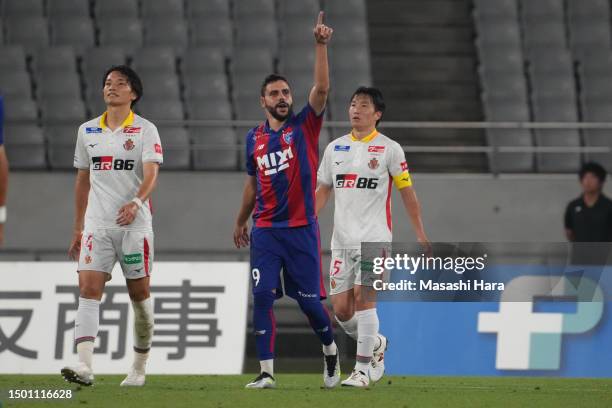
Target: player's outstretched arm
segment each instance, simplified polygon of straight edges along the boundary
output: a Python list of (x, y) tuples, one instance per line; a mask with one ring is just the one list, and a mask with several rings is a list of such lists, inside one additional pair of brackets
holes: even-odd
[(247, 176), (244, 186), (242, 202), (236, 221), (233, 237), (235, 245), (238, 248), (249, 246), (248, 220), (255, 206), (256, 194), (256, 181), (255, 176)]
[(424, 245), (427, 252), (431, 250), (430, 244), (424, 230), (421, 214), (420, 204), (415, 191), (412, 187), (405, 187), (399, 190), (404, 205), (411, 220), (418, 242)]
[[(0, 145), (0, 207), (5, 207), (6, 203), (6, 199), (8, 187), (8, 182), (9, 166), (4, 147), (3, 145)], [(4, 241), (4, 220), (0, 218), (0, 247)]]
[(156, 187), (160, 164), (156, 162), (143, 162), (143, 179), (138, 192), (134, 200), (127, 203), (119, 209), (116, 221), (118, 225), (123, 226), (131, 224), (134, 220), (141, 206), (150, 196)]
[(317, 23), (313, 31), (315, 39), (315, 56), (314, 79), (314, 85), (309, 96), (309, 103), (314, 110), (318, 115), (322, 113), (325, 107), (330, 88), (329, 71), (327, 49), (327, 45), (330, 40), (334, 30), (323, 23), (324, 13), (322, 10), (318, 16)]
[(69, 250), (69, 257), (73, 260), (78, 260), (81, 247), (81, 237), (84, 226), (84, 217), (87, 206), (90, 187), (89, 170), (78, 169), (75, 185), (75, 212), (73, 234)]
[(316, 201), (316, 215), (318, 216), (321, 209), (323, 209), (328, 201), (332, 191), (332, 187), (328, 185), (322, 184), (318, 184), (315, 195)]

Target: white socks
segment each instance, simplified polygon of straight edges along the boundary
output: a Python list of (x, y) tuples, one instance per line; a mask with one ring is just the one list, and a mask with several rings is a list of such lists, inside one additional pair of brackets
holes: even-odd
[(274, 370), (273, 365), (274, 361), (273, 359), (270, 359), (266, 360), (260, 360), (261, 373), (265, 372), (272, 376), (274, 375)]
[(355, 313), (349, 320), (342, 322), (336, 315), (335, 318), (337, 322), (347, 335), (357, 341), (358, 333), (358, 319)]
[(367, 373), (368, 368), (370, 361), (372, 358), (374, 349), (378, 343), (379, 322), (376, 310), (375, 308), (356, 312), (354, 318), (357, 318), (358, 324), (357, 355), (355, 369)]
[(99, 311), (100, 301), (94, 299), (90, 299), (79, 297), (79, 301), (75, 323), (75, 342), (77, 346), (77, 350), (79, 361), (85, 363), (91, 370), (94, 345), (94, 342), (98, 332), (99, 322)]
[(334, 340), (330, 345), (323, 345), (323, 351), (324, 355), (328, 356), (331, 355), (336, 355), (337, 353), (337, 346)]
[(134, 370), (144, 374), (145, 368), (151, 346), (154, 327), (154, 318), (152, 302), (150, 297), (140, 302), (132, 301), (132, 305), (134, 312), (134, 348), (135, 354), (133, 366)]

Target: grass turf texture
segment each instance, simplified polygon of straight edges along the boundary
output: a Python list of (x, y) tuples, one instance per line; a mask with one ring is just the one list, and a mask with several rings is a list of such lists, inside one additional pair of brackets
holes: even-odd
[[(273, 390), (247, 390), (243, 387), (255, 375), (225, 376), (147, 376), (147, 385), (142, 388), (119, 388), (123, 376), (107, 375), (96, 376), (94, 387), (81, 387), (64, 382), (60, 375), (0, 375), (0, 407), (40, 407), (44, 406), (63, 407), (135, 407), (139, 408), (162, 407), (267, 407), (280, 406), (303, 407), (323, 406), (332, 407), (366, 406), (391, 407), (539, 407), (601, 407), (610, 406), (612, 399), (612, 379), (600, 379), (515, 378), (449, 377), (385, 377), (377, 384), (367, 389), (354, 389), (339, 386), (332, 390), (322, 389), (322, 376), (317, 374), (282, 374), (277, 375), (277, 388)], [(75, 396), (70, 401), (50, 400), (39, 400), (7, 401), (7, 389), (69, 389), (74, 391)]]

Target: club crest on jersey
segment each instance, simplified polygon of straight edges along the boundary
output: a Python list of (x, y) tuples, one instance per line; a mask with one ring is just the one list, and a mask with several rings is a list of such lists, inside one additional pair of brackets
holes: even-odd
[(368, 152), (371, 153), (383, 153), (385, 149), (385, 146), (369, 146), (368, 148)]
[(87, 127), (86, 129), (86, 133), (88, 134), (97, 133), (102, 133), (102, 128), (98, 127)]
[(335, 145), (334, 147), (334, 151), (339, 151), (346, 152), (350, 151), (350, 145)]
[(369, 168), (373, 170), (377, 169), (379, 167), (379, 163), (377, 159), (375, 158), (373, 158), (369, 161), (368, 166)]
[(270, 153), (259, 156), (256, 157), (257, 165), (260, 171), (264, 171), (264, 175), (272, 175), (280, 172), (286, 170), (289, 166), (289, 160), (293, 158), (293, 153), (290, 145), (289, 147), (283, 150)]
[(291, 144), (293, 136), (293, 131), (292, 127), (289, 127), (282, 131), (282, 137), (286, 144)]
[(141, 127), (125, 127), (123, 131), (123, 133), (128, 134), (140, 133), (141, 131)]
[(123, 146), (126, 151), (130, 151), (134, 149), (135, 145), (132, 139), (128, 139), (123, 145)]

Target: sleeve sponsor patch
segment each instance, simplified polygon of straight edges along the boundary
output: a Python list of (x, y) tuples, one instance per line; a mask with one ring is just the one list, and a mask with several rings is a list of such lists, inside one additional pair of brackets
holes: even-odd
[(163, 151), (161, 145), (158, 143), (157, 143), (154, 145), (155, 151), (157, 154), (163, 154)]

